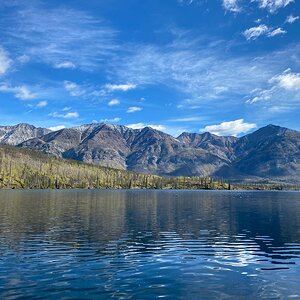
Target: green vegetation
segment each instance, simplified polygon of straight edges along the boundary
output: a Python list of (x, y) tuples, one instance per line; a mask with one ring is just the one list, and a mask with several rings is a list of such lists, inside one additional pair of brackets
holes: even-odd
[(215, 180), (211, 178), (195, 177), (164, 177), (152, 175), (138, 174), (133, 172), (115, 169), (97, 166), (80, 162), (60, 159), (35, 151), (4, 145), (0, 145), (0, 188), (48, 189), (90, 188), (129, 188), (164, 189), (231, 189), (230, 184), (225, 183), (221, 180)]
[(142, 189), (224, 189), (228, 190), (232, 189), (241, 190), (299, 190), (300, 186), (285, 183), (267, 182), (248, 183), (244, 182), (236, 183), (232, 184), (226, 183), (222, 180), (217, 180), (210, 177), (201, 177), (197, 176), (191, 177), (182, 176), (172, 177), (165, 177), (147, 174), (139, 174), (134, 172), (104, 167), (89, 164), (76, 161), (60, 159), (36, 151), (5, 145), (0, 145), (0, 189), (6, 188), (27, 189), (60, 189), (83, 188), (91, 188)]

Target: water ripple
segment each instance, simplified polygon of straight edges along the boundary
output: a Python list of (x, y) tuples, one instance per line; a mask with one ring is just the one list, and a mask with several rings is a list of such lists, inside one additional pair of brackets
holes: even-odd
[(241, 192), (178, 192), (176, 199), (173, 192), (93, 191), (30, 192), (6, 191), (0, 193), (0, 299), (13, 299), (114, 299), (226, 299), (230, 298), (249, 299), (265, 298), (270, 299), (300, 298), (300, 204), (298, 193), (246, 193), (245, 201)]

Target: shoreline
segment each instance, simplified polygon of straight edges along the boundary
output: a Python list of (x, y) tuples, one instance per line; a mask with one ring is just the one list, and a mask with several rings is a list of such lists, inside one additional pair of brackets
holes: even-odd
[(254, 188), (244, 188), (236, 186), (232, 186), (232, 189), (220, 188), (215, 189), (211, 188), (190, 188), (192, 189), (184, 188), (128, 188), (116, 188), (112, 187), (104, 188), (84, 188), (80, 187), (68, 188), (22, 188), (10, 187), (0, 188), (0, 191), (9, 191), (13, 190), (20, 191), (73, 191), (77, 190), (88, 191), (88, 190), (95, 191), (110, 191), (108, 190), (115, 191), (238, 191), (274, 191), (278, 192), (283, 191), (300, 191), (300, 187), (290, 187), (286, 186), (282, 188), (281, 187), (273, 188), (264, 188), (260, 187)]

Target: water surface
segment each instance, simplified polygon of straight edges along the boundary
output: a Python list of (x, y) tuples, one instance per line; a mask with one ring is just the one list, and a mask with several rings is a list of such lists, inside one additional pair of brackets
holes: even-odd
[(0, 191), (0, 299), (156, 299), (160, 297), (166, 299), (255, 299), (259, 298), (274, 299), (300, 298), (300, 192), (246, 192), (224, 191), (98, 191), (94, 190), (50, 191), (21, 191)]

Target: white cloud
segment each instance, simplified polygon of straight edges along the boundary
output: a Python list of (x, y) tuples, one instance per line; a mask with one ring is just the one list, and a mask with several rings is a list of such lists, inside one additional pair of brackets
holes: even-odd
[(20, 86), (14, 86), (16, 87), (9, 86), (5, 84), (1, 84), (3, 85), (0, 85), (0, 92), (2, 92), (13, 93), (16, 98), (23, 100), (28, 100), (36, 98), (37, 95), (33, 93), (25, 86), (24, 85)]
[(254, 40), (261, 36), (263, 36), (265, 35), (269, 37), (273, 37), (279, 35), (280, 35), (288, 33), (280, 27), (275, 29), (268, 28), (266, 25), (261, 24), (260, 26), (250, 28), (244, 31), (243, 34), (247, 40)]
[(157, 130), (161, 131), (166, 130), (166, 127), (162, 125), (150, 125), (152, 124), (147, 125), (143, 123), (134, 123), (136, 124), (131, 124), (125, 125), (129, 128), (134, 129), (142, 129), (146, 127), (150, 127)]
[(78, 118), (79, 116), (80, 115), (76, 112), (68, 112), (70, 113), (66, 113), (63, 117), (64, 118), (68, 118), (66, 119), (73, 118)]
[(274, 89), (266, 90), (259, 89), (255, 91), (255, 96), (247, 100), (246, 103), (250, 103), (251, 104), (262, 101), (267, 101), (271, 100), (272, 96), (272, 90)]
[(11, 59), (9, 57), (7, 52), (1, 47), (0, 48), (0, 75), (4, 75), (10, 67), (12, 63)]
[(63, 61), (65, 62), (58, 63), (54, 65), (54, 68), (59, 69), (75, 69), (76, 67), (77, 66), (73, 63), (69, 61)]
[(289, 15), (286, 19), (286, 23), (292, 24), (299, 19), (299, 16), (297, 16)]
[(203, 120), (203, 118), (199, 117), (186, 117), (182, 118), (178, 118), (167, 120), (170, 122), (195, 122)]
[[(227, 56), (221, 49), (227, 46), (219, 43), (216, 45), (212, 45), (204, 43), (206, 47), (199, 46), (195, 44), (186, 48), (182, 43), (178, 45), (174, 42), (173, 44), (164, 48), (152, 46), (139, 46), (131, 58), (124, 60), (122, 64), (112, 65), (112, 68), (117, 76), (121, 78), (126, 78), (140, 85), (151, 85), (162, 84), (172, 89), (180, 90), (189, 100), (188, 104), (186, 100), (182, 100), (190, 108), (196, 103), (201, 103), (224, 98), (223, 94), (214, 88), (221, 86), (226, 86), (232, 98), (233, 94), (239, 97), (247, 90), (253, 88), (253, 82), (260, 82), (262, 77), (266, 79), (266, 73), (271, 73), (272, 68), (265, 68), (265, 60), (262, 62), (252, 60), (248, 57), (232, 58)], [(235, 72), (231, 72), (234, 68)]]
[(220, 94), (228, 91), (228, 87), (221, 86), (218, 86), (214, 87), (214, 90), (216, 94)]
[(243, 34), (247, 40), (254, 40), (258, 38), (258, 37), (267, 34), (269, 30), (267, 26), (262, 24), (261, 25), (254, 27), (248, 29), (243, 32)]
[(275, 83), (279, 86), (278, 87), (288, 90), (300, 90), (300, 73), (292, 73), (290, 69), (286, 69), (282, 74), (275, 76), (272, 79), (271, 77), (270, 83)]
[(67, 92), (69, 92), (70, 95), (74, 97), (78, 97), (84, 94), (84, 92), (81, 88), (80, 86), (73, 82), (69, 81), (64, 81), (64, 87)]
[(223, 5), (224, 9), (232, 12), (240, 12), (241, 10), (240, 6), (238, 4), (238, 0), (222, 0)]
[(280, 74), (273, 76), (268, 82), (268, 86), (264, 89), (257, 89), (253, 91), (253, 96), (249, 98), (246, 102), (250, 104), (261, 105), (265, 111), (266, 107), (269, 112), (278, 114), (288, 112), (292, 110), (296, 110), (300, 105), (299, 99), (300, 99), (300, 73), (293, 73), (290, 68)]
[(130, 84), (106, 84), (105, 87), (107, 90), (112, 91), (127, 91), (133, 89), (135, 89), (137, 86), (134, 84), (128, 83)]
[(40, 5), (33, 3), (29, 6), (22, 3), (24, 1), (17, 1), (16, 8), (7, 13), (5, 17), (6, 25), (1, 28), (3, 39), (11, 40), (16, 49), (21, 49), (22, 54), (29, 55), (32, 61), (42, 62), (53, 66), (65, 62), (76, 62), (76, 67), (89, 72), (94, 70), (105, 64), (107, 59), (111, 57), (118, 46), (115, 41), (116, 31), (106, 25), (100, 18), (96, 18), (82, 10), (77, 10), (70, 8), (57, 7), (53, 8), (44, 8)]
[(65, 107), (61, 110), (64, 111), (68, 111), (72, 109), (71, 107)]
[(273, 37), (277, 35), (287, 34), (286, 33), (288, 32), (286, 31), (279, 27), (279, 28), (276, 29), (269, 32), (268, 35), (269, 37)]
[[(285, 7), (289, 4), (295, 1), (293, 0), (252, 0), (248, 2), (257, 2), (259, 6), (259, 8), (263, 9), (267, 9), (269, 12), (274, 13), (279, 9)], [(246, 1), (238, 0), (222, 0), (222, 4), (225, 10), (233, 12), (241, 12), (243, 9), (242, 4)]]
[(79, 116), (78, 112), (69, 112), (65, 114), (61, 114), (56, 112), (52, 113), (50, 113), (49, 116), (56, 118), (66, 118), (64, 119), (78, 118)]
[(21, 86), (16, 88), (16, 92), (15, 97), (19, 99), (26, 100), (32, 99), (36, 98), (36, 94), (32, 93), (26, 86)]
[(238, 119), (238, 120), (226, 122), (223, 122), (219, 124), (215, 125), (209, 125), (199, 130), (202, 132), (208, 132), (221, 136), (229, 136), (227, 135), (234, 136), (238, 136), (239, 134), (246, 133), (253, 129), (257, 127), (256, 124), (252, 123), (248, 123), (244, 122), (244, 119)]
[(38, 108), (42, 108), (47, 106), (48, 104), (48, 102), (44, 100), (42, 101), (41, 101), (36, 105)]
[(257, 0), (255, 1), (259, 3), (259, 7), (262, 8), (266, 9), (270, 12), (273, 13), (277, 11), (279, 9), (285, 7), (289, 4), (294, 2), (294, 0)]
[(120, 104), (120, 101), (117, 99), (113, 99), (108, 102), (108, 106), (116, 106)]
[[(269, 79), (276, 75), (289, 65), (300, 68), (300, 44), (289, 44), (276, 51), (262, 52), (259, 56), (256, 52), (235, 56), (226, 42), (219, 40), (212, 42), (200, 37), (198, 41), (191, 37), (186, 39), (181, 37), (169, 44), (163, 46), (147, 45), (137, 45), (129, 57), (120, 57), (120, 61), (111, 61), (109, 66), (112, 73), (116, 76), (116, 80), (134, 82), (139, 86), (150, 86), (161, 85), (180, 94), (180, 99), (175, 105), (186, 110), (199, 109), (205, 105), (212, 113), (213, 102), (218, 102), (219, 109), (236, 109), (240, 108), (240, 100), (252, 97), (251, 91), (257, 88), (265, 89)], [(215, 87), (226, 87), (226, 91), (221, 92)]]
[(143, 109), (141, 107), (137, 107), (133, 106), (135, 107), (130, 107), (127, 109), (127, 113), (131, 113), (140, 111)]
[(56, 131), (66, 128), (64, 125), (56, 125), (58, 126), (53, 126), (48, 128), (49, 130)]
[(107, 119), (102, 119), (101, 122), (106, 123), (116, 123), (121, 121), (121, 118), (117, 117), (109, 119), (105, 118)]

